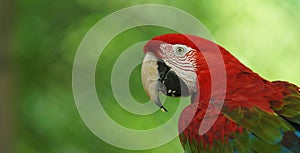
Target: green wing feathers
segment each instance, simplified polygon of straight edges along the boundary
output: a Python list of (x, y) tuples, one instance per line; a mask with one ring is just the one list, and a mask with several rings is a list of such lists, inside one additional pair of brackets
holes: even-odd
[(279, 107), (274, 106), (273, 109), (274, 109), (276, 113), (292, 122), (293, 122), (300, 125), (300, 88), (295, 85), (291, 84), (287, 82), (279, 81), (274, 81), (276, 82), (271, 82), (276, 86), (277, 86), (280, 91), (284, 96), (284, 97), (282, 101), (283, 103), (284, 104)]
[[(271, 83), (277, 92), (280, 98), (276, 100), (270, 100), (270, 111), (266, 111), (254, 105), (251, 107), (245, 107), (241, 106), (235, 107), (231, 107), (231, 101), (227, 102), (225, 101), (223, 108), (219, 115), (216, 110), (209, 110), (205, 107), (198, 106), (196, 114), (192, 114), (192, 105), (198, 105), (194, 103), (189, 107), (186, 108), (181, 115), (179, 126), (179, 128), (188, 127), (180, 133), (180, 139), (186, 153), (207, 153), (211, 152), (218, 153), (270, 153), (300, 153), (300, 141), (298, 133), (300, 129), (300, 88), (294, 85), (286, 82), (277, 81)], [(209, 131), (203, 135), (199, 135), (197, 131), (203, 119), (204, 114), (208, 112), (212, 116), (218, 116), (217, 120)], [(185, 117), (194, 115), (192, 122), (185, 121)]]

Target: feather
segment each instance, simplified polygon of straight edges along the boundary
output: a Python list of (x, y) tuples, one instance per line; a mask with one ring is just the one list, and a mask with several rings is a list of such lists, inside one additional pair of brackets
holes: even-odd
[[(196, 36), (183, 34), (167, 34), (155, 37), (145, 45), (145, 51), (152, 50), (158, 58), (163, 58), (157, 48), (159, 43), (178, 44), (185, 45), (192, 48), (196, 52), (190, 61), (195, 61), (194, 68), (197, 75), (197, 87), (196, 92), (192, 94), (191, 105), (187, 106), (181, 114), (179, 121), (180, 140), (184, 148), (186, 153), (198, 153), (202, 152), (225, 153), (249, 153), (253, 152), (262, 153), (300, 152), (300, 140), (297, 133), (300, 133), (300, 88), (287, 82), (279, 81), (271, 82), (264, 79), (247, 67), (234, 57), (224, 48), (210, 41)], [(226, 91), (224, 101), (221, 97), (225, 92), (217, 88), (212, 90), (212, 78), (210, 72), (215, 71), (218, 77), (222, 75), (218, 64), (224, 64), (226, 72)], [(208, 132), (203, 135), (199, 135), (198, 131), (205, 114), (209, 114), (207, 119), (213, 122), (212, 118), (217, 117), (216, 121)], [(213, 107), (208, 107), (210, 100), (216, 105), (223, 105), (221, 112)], [(223, 59), (218, 59), (217, 53), (221, 53)], [(207, 60), (214, 61), (210, 66), (207, 62)], [(188, 120), (191, 116), (193, 121)], [(193, 111), (197, 108), (196, 113)]]

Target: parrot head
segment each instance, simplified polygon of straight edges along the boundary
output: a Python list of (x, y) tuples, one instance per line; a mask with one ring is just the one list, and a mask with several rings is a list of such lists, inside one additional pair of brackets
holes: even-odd
[(163, 93), (165, 95), (173, 97), (184, 97), (192, 95), (197, 91), (197, 77), (196, 72), (197, 66), (197, 62), (196, 58), (200, 55), (196, 45), (191, 41), (196, 36), (181, 34), (166, 34), (164, 35), (156, 36), (146, 43), (144, 47), (145, 57), (143, 61), (142, 68), (142, 80), (143, 86), (147, 94), (150, 98), (150, 100), (156, 103), (156, 105), (160, 107), (162, 111), (167, 111), (162, 104), (159, 98), (159, 93)]

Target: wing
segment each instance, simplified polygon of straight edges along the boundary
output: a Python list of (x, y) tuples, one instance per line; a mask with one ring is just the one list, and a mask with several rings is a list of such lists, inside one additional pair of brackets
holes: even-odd
[(285, 135), (285, 140), (281, 143), (286, 146), (295, 152), (300, 152), (300, 139), (299, 141), (300, 133), (300, 88), (293, 84), (291, 84), (287, 82), (279, 81), (274, 81), (276, 82), (272, 82), (280, 91), (284, 96), (283, 101), (282, 99), (283, 104), (281, 105), (276, 105), (276, 102), (272, 105), (275, 112), (279, 115), (284, 118), (296, 129), (296, 133), (290, 133)]
[[(248, 108), (241, 108), (234, 110), (229, 111), (229, 110), (224, 109), (224, 116), (241, 126), (245, 129), (246, 133), (248, 133), (249, 145), (248, 147), (256, 152), (260, 153), (269, 152), (279, 153), (284, 152), (291, 152), (296, 150), (288, 146), (284, 146), (283, 143), (285, 141), (289, 141), (287, 135), (296, 132), (295, 128), (287, 121), (283, 118), (276, 114), (270, 114), (263, 111), (255, 107), (247, 109)], [(296, 137), (297, 138), (293, 139), (299, 141), (299, 138)]]
[(274, 81), (276, 82), (272, 82), (280, 91), (284, 96), (283, 101), (282, 99), (283, 104), (282, 105), (278, 105), (274, 104), (273, 109), (274, 107), (275, 112), (282, 116), (294, 124), (296, 124), (300, 125), (300, 88), (295, 85), (291, 84), (287, 82), (279, 81)]
[(252, 138), (257, 138), (256, 143), (259, 142), (260, 143), (257, 147), (251, 146), (256, 152), (261, 152), (260, 149), (267, 145), (280, 146), (281, 146), (281, 152), (289, 152), (287, 151), (296, 152), (300, 152), (300, 113), (300, 88), (294, 85), (287, 82), (277, 81), (271, 83), (282, 93), (283, 97), (282, 100), (269, 101), (274, 112), (274, 113), (267, 112), (263, 110), (256, 107), (248, 108), (241, 108), (230, 110), (229, 107), (224, 106), (223, 113), (225, 116), (246, 129), (249, 133), (255, 137)]
[[(198, 103), (194, 103), (183, 110), (179, 121), (179, 130), (182, 130), (179, 137), (184, 148), (187, 153), (213, 152), (231, 153), (235, 152), (242, 153), (256, 152), (261, 153), (271, 152), (274, 153), (287, 153), (300, 152), (299, 128), (300, 114), (300, 99), (299, 88), (294, 85), (283, 82), (273, 82), (280, 90), (284, 94), (284, 99), (280, 102), (270, 102), (271, 106), (275, 113), (267, 112), (256, 107), (247, 108), (243, 107), (238, 107), (234, 109), (230, 109), (225, 105), (221, 113), (219, 115), (216, 110), (207, 110), (207, 106), (199, 105)], [(198, 132), (201, 123), (206, 112), (209, 114), (208, 119), (218, 116), (217, 119), (212, 128), (204, 135), (200, 136)], [(189, 116), (194, 116), (191, 122), (188, 121)], [(195, 107), (198, 107), (196, 113), (193, 111)], [(227, 101), (226, 103), (231, 103)]]
[[(193, 104), (184, 110), (180, 118), (179, 129), (182, 129), (187, 126), (180, 134), (180, 139), (186, 153), (202, 153), (208, 152), (219, 153), (249, 153), (253, 152), (264, 153), (273, 152), (271, 153), (291, 152), (281, 144), (285, 133), (289, 131), (294, 131), (294, 128), (287, 122), (283, 119), (275, 115), (271, 115), (263, 112), (257, 109), (249, 110), (239, 109), (234, 111), (217, 114), (215, 110), (207, 110), (198, 108), (191, 122), (187, 122), (188, 115), (194, 115), (192, 110), (195, 104)], [(209, 131), (203, 135), (198, 135), (198, 130), (203, 119), (206, 110), (209, 115), (208, 119), (218, 116), (217, 120)]]

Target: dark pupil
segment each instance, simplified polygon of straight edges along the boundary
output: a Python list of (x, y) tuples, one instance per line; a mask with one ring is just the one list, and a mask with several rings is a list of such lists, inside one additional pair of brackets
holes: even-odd
[(178, 48), (178, 52), (182, 52), (184, 50), (182, 48)]

